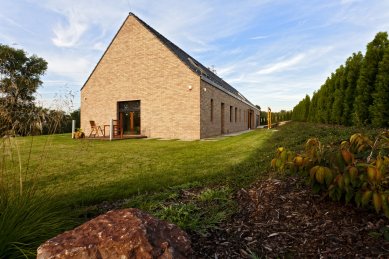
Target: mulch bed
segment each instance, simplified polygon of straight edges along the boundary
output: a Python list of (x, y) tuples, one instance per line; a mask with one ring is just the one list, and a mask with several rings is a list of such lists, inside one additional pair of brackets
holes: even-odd
[(219, 229), (211, 230), (207, 236), (202, 236), (194, 233), (191, 235), (193, 249), (197, 258), (261, 258), (265, 257), (298, 258), (329, 258), (357, 258), (376, 257), (389, 258), (389, 242), (384, 239), (383, 231), (389, 226), (389, 220), (382, 215), (378, 215), (371, 211), (363, 210), (351, 205), (346, 206), (341, 203), (333, 202), (313, 194), (311, 190), (294, 177), (289, 177), (281, 180), (271, 178), (254, 183), (250, 188), (240, 190), (236, 196), (239, 206), (239, 212), (234, 215), (231, 220), (222, 224)]

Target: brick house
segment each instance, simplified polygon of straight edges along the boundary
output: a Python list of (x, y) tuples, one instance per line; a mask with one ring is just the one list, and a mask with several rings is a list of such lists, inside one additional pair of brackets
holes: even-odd
[(98, 125), (109, 124), (111, 119), (122, 119), (124, 134), (140, 134), (148, 137), (191, 140), (204, 138), (256, 128), (259, 124), (259, 111), (256, 107), (234, 88), (133, 14), (130, 13), (115, 36), (82, 88), (81, 93), (81, 126), (89, 136), (90, 130), (89, 120), (93, 120)]

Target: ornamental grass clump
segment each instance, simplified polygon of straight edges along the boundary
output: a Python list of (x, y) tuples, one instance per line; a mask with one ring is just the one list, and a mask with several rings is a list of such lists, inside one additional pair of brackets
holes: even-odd
[(24, 140), (28, 137), (18, 138), (8, 136), (0, 139), (0, 258), (4, 258), (35, 257), (37, 247), (43, 242), (59, 233), (71, 224), (64, 212), (65, 203), (54, 196), (54, 192), (42, 192), (35, 188), (36, 173), (28, 169), (28, 164), (23, 164), (22, 160), (22, 156), (28, 156), (31, 154), (21, 154), (19, 150), (19, 138)]

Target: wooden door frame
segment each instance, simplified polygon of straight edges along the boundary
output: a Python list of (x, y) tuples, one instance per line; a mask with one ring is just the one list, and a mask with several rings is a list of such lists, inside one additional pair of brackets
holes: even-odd
[(254, 120), (254, 111), (250, 109), (248, 109), (248, 129), (253, 129), (254, 122), (253, 118)]
[(134, 133), (134, 112), (132, 111), (133, 112), (129, 112), (130, 128), (129, 130), (131, 135), (131, 133)]
[(225, 134), (225, 104), (223, 103), (221, 103), (221, 134)]
[(129, 127), (130, 125), (129, 132), (130, 130), (130, 135), (135, 135), (135, 133), (134, 128), (134, 114), (135, 112), (139, 112), (139, 133), (137, 134), (136, 135), (141, 135), (141, 126), (142, 122), (141, 111), (141, 100), (130, 100), (126, 101), (117, 101), (117, 109), (118, 119), (122, 126), (123, 129), (123, 125), (124, 122), (123, 117), (123, 113), (125, 112), (121, 112), (120, 113), (119, 108), (120, 103), (131, 102), (139, 102), (139, 111), (128, 111), (129, 115), (130, 123)]

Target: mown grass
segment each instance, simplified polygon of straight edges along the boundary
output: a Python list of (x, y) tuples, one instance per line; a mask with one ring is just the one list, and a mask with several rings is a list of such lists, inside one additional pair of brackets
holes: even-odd
[[(198, 141), (158, 140), (138, 140), (104, 141), (72, 140), (69, 135), (57, 135), (49, 137), (50, 144), (45, 146), (47, 140), (45, 136), (21, 139), (21, 153), (28, 154), (27, 150), (31, 148), (31, 141), (33, 141), (32, 150), (29, 165), (31, 171), (39, 171), (37, 179), (28, 183), (34, 183), (40, 191), (54, 190), (59, 198), (65, 200), (70, 204), (81, 204), (85, 205), (107, 200), (126, 198), (135, 194), (161, 191), (165, 188), (190, 182), (197, 181), (203, 184), (221, 181), (225, 182), (237, 178), (250, 178), (254, 176), (253, 170), (243, 172), (238, 169), (242, 162), (251, 159), (257, 148), (263, 146), (272, 135), (272, 131), (261, 130), (248, 133), (215, 141)], [(23, 161), (27, 160), (29, 156), (25, 155)]]
[(282, 127), (271, 130), (257, 130), (247, 133), (214, 141), (191, 141), (143, 139), (114, 141), (80, 140), (72, 140), (69, 134), (21, 138), (19, 139), (24, 168), (28, 163), (29, 174), (38, 176), (27, 178), (27, 184), (35, 184), (36, 188), (44, 192), (54, 190), (57, 197), (71, 206), (86, 206), (104, 201), (147, 195), (151, 193), (164, 193), (169, 187), (189, 184), (195, 182), (204, 186), (213, 185), (230, 185), (236, 187), (243, 186), (262, 174), (269, 168), (269, 163), (277, 146), (284, 146), (297, 151), (302, 149), (306, 140), (311, 137), (318, 137), (324, 144), (339, 141), (346, 139), (352, 134), (358, 132), (373, 135), (379, 130), (363, 128), (346, 127), (307, 123), (292, 122)]

